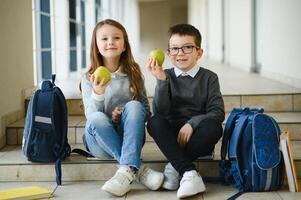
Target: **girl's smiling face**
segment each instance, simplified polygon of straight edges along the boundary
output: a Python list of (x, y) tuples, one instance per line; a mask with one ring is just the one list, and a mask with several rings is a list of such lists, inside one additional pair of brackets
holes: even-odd
[(96, 38), (97, 46), (98, 50), (104, 58), (112, 58), (120, 56), (125, 50), (125, 46), (124, 37), (122, 31), (114, 26), (106, 24), (97, 30), (96, 34)]

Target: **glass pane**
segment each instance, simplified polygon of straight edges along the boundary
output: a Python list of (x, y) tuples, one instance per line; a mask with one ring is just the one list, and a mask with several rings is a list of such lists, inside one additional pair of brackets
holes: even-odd
[(51, 57), (51, 51), (45, 51), (40, 53), (42, 54), (41, 56), (42, 60), (41, 64), (42, 62), (42, 79), (51, 79), (52, 71), (51, 64), (52, 66)]
[(85, 22), (85, 2), (81, 1), (81, 22)]
[(72, 22), (70, 22), (70, 47), (76, 47), (76, 23)]
[(72, 19), (76, 19), (76, 0), (69, 0), (69, 17)]
[(86, 64), (86, 50), (82, 50), (82, 68), (86, 68), (87, 67)]
[(81, 35), (81, 43), (83, 47), (87, 45), (84, 44), (86, 44), (85, 37), (85, 25), (83, 25), (81, 31), (82, 32)]
[(48, 16), (41, 15), (41, 44), (42, 42), (41, 48), (51, 48), (51, 39), (50, 22), (50, 17)]
[(97, 23), (99, 19), (100, 12), (101, 8), (101, 0), (95, 0), (95, 23)]
[(76, 71), (77, 69), (77, 54), (76, 50), (70, 50), (70, 71)]
[(50, 13), (50, 4), (49, 0), (40, 0), (40, 10), (43, 12)]
[(96, 7), (95, 12), (95, 23), (99, 22), (98, 21), (98, 9)]

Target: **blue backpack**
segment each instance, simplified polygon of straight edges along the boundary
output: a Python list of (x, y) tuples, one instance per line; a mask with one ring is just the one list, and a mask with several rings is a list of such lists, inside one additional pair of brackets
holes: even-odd
[(29, 161), (45, 163), (51, 162), (55, 162), (56, 180), (57, 184), (61, 186), (61, 161), (70, 155), (70, 146), (67, 139), (67, 109), (65, 97), (59, 88), (54, 84), (55, 78), (55, 75), (52, 76), (52, 82), (48, 80), (42, 83), (41, 89), (37, 90), (31, 98), (28, 106), (22, 144), (22, 151)]
[[(263, 113), (263, 109), (235, 108), (232, 111), (227, 121), (225, 126), (221, 149), (220, 174), (225, 184), (232, 184), (240, 191), (228, 199), (235, 199), (245, 192), (251, 192), (274, 191), (280, 188), (283, 183), (284, 175), (284, 164), (282, 154), (279, 148), (280, 128), (273, 118)], [(228, 160), (226, 160), (226, 156), (228, 156)]]

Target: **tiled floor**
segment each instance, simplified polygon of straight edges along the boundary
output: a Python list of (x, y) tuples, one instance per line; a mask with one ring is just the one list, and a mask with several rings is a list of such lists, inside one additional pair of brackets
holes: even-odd
[[(51, 199), (66, 200), (91, 200), (95, 199), (100, 200), (118, 199), (129, 200), (147, 200), (151, 199), (166, 200), (172, 200), (177, 199), (176, 195), (176, 191), (167, 191), (163, 190), (157, 191), (148, 191), (145, 187), (138, 183), (134, 183), (130, 192), (126, 196), (122, 197), (116, 197), (109, 194), (105, 192), (100, 189), (104, 182), (102, 181), (86, 181), (82, 182), (63, 182), (63, 186), (56, 187), (55, 182), (19, 182), (15, 183), (11, 182), (0, 182), (0, 190), (5, 189), (22, 187), (27, 186), (38, 186), (43, 187), (51, 191), (54, 191), (54, 197)], [(218, 184), (209, 184), (208, 182), (206, 192), (186, 199), (191, 200), (221, 200), (226, 199), (232, 195), (236, 193), (237, 190), (231, 186), (225, 186)], [(301, 199), (301, 192), (297, 193), (291, 193), (287, 190), (287, 186), (285, 186), (279, 191), (275, 192), (253, 193), (247, 193), (238, 198), (240, 200), (285, 200), (297, 200)], [(301, 179), (299, 182), (301, 183)]]

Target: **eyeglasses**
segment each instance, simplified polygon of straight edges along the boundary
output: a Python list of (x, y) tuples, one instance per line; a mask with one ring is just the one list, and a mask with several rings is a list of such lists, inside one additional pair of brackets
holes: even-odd
[(184, 54), (188, 54), (192, 53), (194, 48), (199, 49), (199, 47), (191, 45), (186, 45), (188, 46), (179, 47), (181, 48), (175, 47), (168, 48), (168, 51), (171, 56), (174, 56), (178, 54), (180, 49), (181, 49)]

